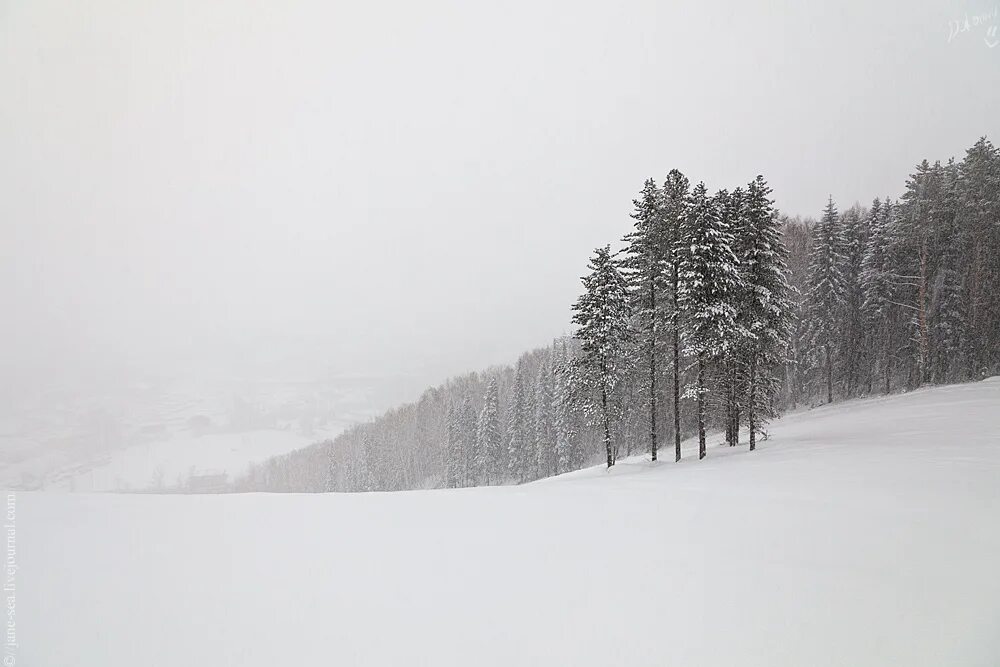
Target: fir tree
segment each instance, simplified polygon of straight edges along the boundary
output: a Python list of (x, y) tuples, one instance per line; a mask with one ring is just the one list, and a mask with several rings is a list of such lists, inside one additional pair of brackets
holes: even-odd
[(739, 286), (737, 259), (732, 251), (733, 235), (720, 216), (717, 202), (708, 195), (704, 183), (700, 183), (693, 189), (691, 204), (678, 245), (680, 260), (679, 283), (679, 300), (686, 323), (688, 351), (697, 358), (698, 374), (696, 384), (687, 393), (698, 400), (699, 459), (706, 455), (705, 429), (706, 425), (706, 366), (725, 353), (737, 333), (736, 312), (732, 299)]
[(844, 242), (837, 210), (831, 197), (814, 235), (810, 261), (810, 272), (806, 311), (810, 321), (809, 337), (812, 350), (823, 352), (827, 392), (827, 402), (833, 402), (833, 352), (839, 343), (840, 329), (840, 315), (843, 309), (845, 288), (843, 272), (844, 260)]
[(964, 259), (961, 265), (954, 267), (960, 272), (963, 288), (963, 307), (966, 334), (964, 338), (966, 375), (977, 378), (1000, 372), (1000, 290), (996, 289), (1000, 281), (1000, 205), (1000, 150), (983, 136), (967, 152), (957, 169), (956, 188), (957, 209), (956, 218), (958, 231), (955, 241), (958, 255)]
[(652, 460), (657, 461), (657, 395), (659, 328), (661, 317), (660, 299), (664, 289), (664, 230), (661, 192), (651, 178), (645, 182), (640, 198), (633, 201), (634, 210), (631, 216), (634, 221), (634, 231), (625, 237), (628, 244), (625, 265), (629, 270), (628, 275), (634, 298), (634, 314), (639, 321), (637, 329), (640, 334), (639, 347), (644, 358), (642, 364), (646, 370), (646, 381), (650, 451)]
[[(718, 391), (725, 406), (726, 440), (730, 446), (736, 446), (739, 442), (739, 434), (742, 412), (745, 403), (742, 393), (746, 380), (747, 361), (748, 353), (746, 336), (740, 335), (731, 340), (726, 352), (718, 360), (718, 367), (716, 372)], [(738, 260), (742, 259), (743, 253), (747, 250), (753, 231), (747, 228), (746, 196), (741, 188), (736, 188), (732, 193), (722, 190), (716, 194), (715, 199), (722, 224), (732, 231), (733, 239), (732, 249)], [(748, 286), (741, 282), (729, 299), (737, 309), (737, 322), (742, 323), (741, 315), (751, 297)]]
[(862, 280), (863, 261), (870, 235), (869, 218), (859, 207), (852, 207), (841, 216), (841, 226), (844, 236), (844, 264), (842, 273), (844, 278), (844, 300), (842, 316), (843, 329), (840, 356), (843, 361), (846, 378), (846, 392), (848, 396), (854, 396), (865, 381), (869, 356), (866, 349), (867, 338), (864, 320), (864, 286)]
[(944, 382), (949, 379), (953, 366), (960, 365), (963, 352), (966, 348), (964, 337), (966, 323), (963, 310), (961, 277), (955, 268), (958, 264), (952, 250), (938, 269), (931, 287), (929, 314), (931, 325), (930, 333), (934, 355), (931, 361), (933, 382)]
[(631, 314), (628, 286), (609, 247), (597, 248), (588, 267), (592, 273), (582, 278), (585, 290), (573, 307), (573, 321), (578, 327), (575, 337), (581, 341), (581, 353), (578, 359), (579, 378), (588, 389), (587, 411), (589, 416), (602, 426), (607, 466), (613, 466), (617, 451), (612, 445), (612, 423), (616, 420), (618, 410), (617, 391), (628, 369), (629, 360), (626, 355), (630, 338), (628, 321)]
[(535, 384), (535, 398), (534, 402), (535, 414), (535, 469), (534, 476), (538, 478), (556, 474), (555, 437), (554, 413), (553, 409), (554, 397), (554, 390), (552, 372), (549, 361), (545, 359), (539, 368)]
[(518, 363), (509, 406), (508, 419), (508, 444), (506, 460), (508, 477), (521, 483), (526, 479), (530, 460), (532, 469), (534, 465), (534, 440), (530, 433), (528, 424), (534, 417), (528, 395), (529, 389), (524, 360), (522, 358)]
[(752, 452), (755, 448), (755, 435), (759, 427), (773, 416), (773, 401), (779, 383), (776, 372), (788, 343), (791, 323), (790, 318), (792, 307), (786, 275), (786, 251), (780, 239), (777, 216), (770, 195), (772, 191), (762, 176), (758, 176), (747, 188), (743, 223), (740, 230), (740, 270), (742, 289), (745, 297), (741, 304), (741, 325), (746, 334), (746, 361), (748, 368), (748, 394), (746, 402), (749, 426), (749, 447)]
[(553, 366), (554, 404), (555, 418), (554, 422), (555, 438), (555, 475), (576, 468), (583, 463), (581, 454), (577, 445), (578, 429), (573, 389), (576, 384), (573, 365), (565, 341), (553, 352), (558, 354)]
[(672, 362), (672, 403), (675, 461), (679, 462), (681, 458), (681, 374), (682, 327), (680, 302), (681, 236), (683, 227), (688, 217), (690, 201), (688, 179), (677, 169), (669, 171), (662, 188), (662, 209), (665, 275), (669, 297), (669, 303), (667, 307), (667, 324), (669, 332)]
[(499, 404), (499, 393), (496, 378), (490, 378), (484, 397), (484, 403), (479, 415), (477, 427), (476, 452), (474, 458), (477, 478), (482, 480), (488, 485), (492, 482), (499, 480), (499, 472), (503, 458), (503, 445), (500, 427)]
[(878, 373), (883, 377), (885, 394), (890, 391), (893, 352), (892, 329), (894, 311), (893, 278), (891, 268), (891, 228), (890, 223), (893, 207), (888, 197), (883, 205), (878, 199), (873, 201), (869, 214), (870, 236), (862, 262), (861, 281), (863, 291), (862, 312), (867, 333), (872, 341), (872, 358), (875, 363), (872, 374)]
[(938, 211), (941, 169), (939, 163), (932, 165), (924, 159), (906, 183), (906, 191), (902, 197), (898, 223), (900, 227), (899, 246), (903, 266), (897, 281), (900, 290), (902, 306), (912, 313), (911, 325), (913, 346), (910, 358), (912, 363), (911, 386), (920, 385), (930, 379), (930, 340), (928, 311), (929, 289), (929, 277), (932, 271), (932, 239)]
[(473, 469), (475, 465), (474, 454), (476, 449), (477, 429), (477, 416), (472, 395), (467, 390), (462, 403), (461, 418), (463, 442), (463, 457), (462, 486), (474, 485)]

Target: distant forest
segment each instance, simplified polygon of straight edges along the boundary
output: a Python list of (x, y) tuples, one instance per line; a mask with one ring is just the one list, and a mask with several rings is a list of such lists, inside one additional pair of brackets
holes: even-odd
[(762, 175), (742, 187), (714, 192), (673, 169), (662, 182), (647, 180), (640, 191), (621, 244), (595, 249), (573, 310), (574, 335), (522, 355), (515, 364), (456, 377), (368, 423), (356, 425), (334, 439), (256, 465), (230, 487), (236, 491), (374, 491), (521, 483), (599, 463), (612, 466), (619, 457), (645, 453), (654, 460), (680, 460), (682, 439), (699, 435), (699, 458), (706, 455), (710, 433), (714, 443), (754, 447), (769, 420), (789, 408), (949, 382), (972, 380), (1000, 373), (1000, 151), (983, 137), (958, 161), (919, 163), (900, 196), (839, 210), (831, 197), (818, 221), (779, 214)]

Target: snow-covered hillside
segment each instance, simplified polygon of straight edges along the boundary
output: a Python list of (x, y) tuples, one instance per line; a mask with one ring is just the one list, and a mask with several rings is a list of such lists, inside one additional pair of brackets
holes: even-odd
[(43, 384), (18, 393), (7, 387), (0, 389), (0, 427), (0, 484), (3, 488), (87, 491), (182, 489), (190, 477), (225, 473), (231, 479), (244, 473), (249, 466), (335, 436), (348, 426), (372, 417), (413, 391), (413, 379), (368, 375), (319, 375), (315, 377), (236, 379), (213, 376), (204, 377), (193, 373), (147, 383), (112, 378), (96, 383)]
[(250, 465), (308, 446), (326, 434), (333, 436), (342, 428), (334, 423), (327, 431), (306, 436), (297, 431), (274, 429), (263, 429), (241, 432), (182, 436), (129, 447), (114, 452), (106, 464), (78, 473), (61, 486), (52, 486), (77, 491), (102, 491), (174, 489), (183, 489), (185, 481), (199, 474), (223, 474), (232, 479), (246, 472)]
[(706, 461), (624, 462), (610, 473), (596, 468), (520, 487), (347, 495), (153, 496), (33, 493), (17, 495), (17, 631), (19, 663), (39, 667), (85, 666), (436, 665), (997, 665), (1000, 652), (1000, 378), (977, 383), (921, 390), (910, 394), (845, 403), (789, 416), (772, 424), (757, 453), (711, 446)]

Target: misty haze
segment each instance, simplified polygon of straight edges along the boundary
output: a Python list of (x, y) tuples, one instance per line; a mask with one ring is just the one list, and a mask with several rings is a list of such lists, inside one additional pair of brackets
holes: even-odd
[(3, 665), (116, 667), (194, 665), (1000, 665), (1000, 150), (1000, 4), (987, 0), (824, 4), (781, 2), (314, 2), (0, 0), (0, 413), (0, 486), (4, 488)]

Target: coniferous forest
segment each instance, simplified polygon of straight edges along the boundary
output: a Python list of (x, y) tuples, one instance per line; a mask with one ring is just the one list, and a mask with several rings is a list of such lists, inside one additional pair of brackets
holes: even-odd
[(611, 466), (621, 457), (643, 454), (664, 464), (682, 459), (681, 440), (697, 436), (699, 459), (714, 445), (745, 446), (751, 451), (766, 434), (768, 421), (787, 409), (935, 384), (979, 379), (1000, 371), (1000, 151), (983, 137), (958, 161), (919, 163), (900, 196), (842, 208), (830, 197), (819, 220), (784, 215), (777, 210), (764, 175), (741, 185), (716, 191), (677, 170), (642, 184), (620, 241), (593, 250), (572, 312), (573, 334), (521, 356), (516, 363), (454, 378), (371, 422), (354, 426), (333, 440), (265, 462), (234, 483), (234, 490), (305, 491), (374, 491), (521, 483), (599, 463)]

